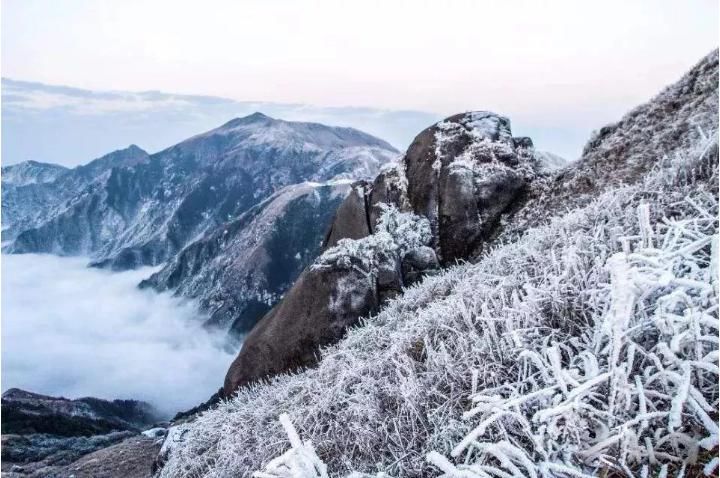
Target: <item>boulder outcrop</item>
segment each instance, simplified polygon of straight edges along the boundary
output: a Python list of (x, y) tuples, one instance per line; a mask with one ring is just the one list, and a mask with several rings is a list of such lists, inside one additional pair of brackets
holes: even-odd
[(426, 129), (417, 136), (400, 162), (383, 170), (372, 183), (358, 182), (338, 209), (325, 241), (323, 254), (300, 277), (281, 302), (266, 315), (248, 335), (240, 352), (228, 371), (223, 388), (225, 396), (229, 396), (240, 386), (315, 363), (318, 348), (336, 342), (361, 317), (374, 313), (382, 303), (401, 293), (402, 289), (444, 265), (472, 258), (482, 250), (483, 243), (493, 234), (502, 217), (522, 197), (527, 186), (538, 174), (531, 140), (527, 138), (512, 138), (509, 119), (490, 112), (472, 112), (452, 116)]

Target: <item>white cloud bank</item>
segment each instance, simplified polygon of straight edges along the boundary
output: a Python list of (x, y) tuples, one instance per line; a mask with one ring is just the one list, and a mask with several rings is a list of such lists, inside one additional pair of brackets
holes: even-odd
[(87, 268), (83, 258), (63, 258), (46, 255), (2, 255), (2, 389), (17, 387), (35, 392), (70, 397), (93, 396), (103, 398), (134, 398), (148, 401), (167, 414), (192, 407), (204, 401), (220, 387), (226, 369), (233, 357), (220, 347), (221, 339), (208, 334), (198, 325), (199, 314), (193, 304), (162, 294), (136, 289), (138, 282), (149, 274), (149, 269), (115, 273)]

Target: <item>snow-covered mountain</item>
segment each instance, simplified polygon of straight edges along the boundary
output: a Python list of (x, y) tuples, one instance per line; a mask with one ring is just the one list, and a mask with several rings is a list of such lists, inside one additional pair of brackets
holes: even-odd
[(44, 163), (30, 160), (19, 164), (2, 167), (3, 186), (13, 186), (17, 187), (32, 184), (45, 183), (53, 181), (66, 172), (69, 169), (63, 166), (49, 163)]
[[(355, 128), (386, 140), (395, 147), (404, 148), (411, 142), (415, 134), (426, 125), (438, 120), (442, 115), (429, 112), (358, 107), (330, 107), (310, 105), (236, 100), (220, 97), (181, 94), (157, 91), (90, 90), (2, 78), (2, 152), (3, 164), (14, 164), (26, 159), (34, 159), (71, 166), (131, 143), (139, 144), (153, 154), (202, 131), (206, 131), (233, 118), (246, 116), (259, 110), (272, 117), (293, 121), (311, 122)], [(564, 140), (550, 143), (549, 148), (570, 143)], [(582, 146), (575, 139), (573, 149), (578, 149)]]
[(131, 166), (146, 159), (148, 155), (145, 151), (134, 145), (127, 148), (110, 153), (85, 165), (70, 169), (55, 165), (30, 161), (8, 166), (2, 168), (2, 217), (3, 241), (14, 239), (19, 233), (37, 226), (60, 214), (69, 207), (70, 203), (90, 185), (114, 167)]
[(558, 170), (568, 165), (569, 163), (566, 159), (558, 155), (551, 152), (543, 151), (535, 151), (535, 156), (538, 163), (539, 169), (545, 171), (549, 172)]
[(44, 252), (66, 255), (87, 255), (98, 265), (121, 269), (163, 263), (188, 244), (221, 224), (231, 221), (281, 188), (306, 181), (320, 182), (374, 175), (379, 167), (396, 156), (398, 152), (386, 142), (354, 129), (331, 127), (313, 123), (286, 122), (255, 113), (189, 139), (151, 156), (136, 147), (117, 152), (61, 174), (55, 181), (27, 185), (3, 191), (4, 225), (13, 241), (6, 250), (13, 253)]

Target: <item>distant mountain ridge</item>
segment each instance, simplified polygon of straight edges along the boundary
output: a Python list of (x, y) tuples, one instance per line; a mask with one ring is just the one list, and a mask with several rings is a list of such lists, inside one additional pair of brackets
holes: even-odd
[(330, 180), (373, 176), (381, 166), (399, 153), (385, 141), (351, 128), (336, 128), (313, 123), (300, 123), (278, 120), (259, 113), (239, 118), (150, 156), (135, 145), (61, 174), (53, 181), (3, 189), (6, 235), (15, 241), (5, 249), (12, 253), (35, 252), (89, 256), (95, 264), (119, 270), (164, 262), (186, 245), (219, 225), (235, 218), (282, 187), (307, 181), (323, 182)]
[(272, 117), (293, 121), (315, 122), (328, 125), (352, 127), (384, 139), (395, 147), (404, 148), (409, 144), (416, 132), (426, 125), (438, 120), (441, 116), (431, 112), (383, 109), (366, 107), (333, 107), (298, 104), (235, 100), (221, 97), (154, 91), (118, 91), (92, 90), (6, 78), (2, 78), (3, 99), (2, 104), (3, 128), (2, 148), (3, 164), (7, 165), (30, 159), (66, 165), (76, 165), (88, 158), (93, 158), (131, 143), (139, 144), (150, 153), (156, 153), (201, 131), (207, 131), (233, 118), (246, 116), (258, 110)]
[[(2, 476), (54, 477), (59, 476), (87, 476), (68, 470), (80, 457), (108, 447), (120, 453), (120, 462), (131, 462), (136, 458), (117, 449), (125, 444), (141, 442), (152, 451), (155, 440), (149, 437), (150, 433), (139, 434), (161, 418), (148, 403), (134, 400), (106, 400), (90, 397), (75, 399), (47, 396), (14, 388), (2, 393)], [(92, 474), (89, 476), (106, 476), (103, 474)], [(150, 432), (162, 429), (154, 428)]]
[(135, 400), (104, 400), (90, 397), (75, 399), (48, 396), (13, 388), (2, 393), (3, 434), (22, 434), (41, 433), (59, 436), (86, 436), (114, 431), (132, 430), (138, 431), (160, 419), (158, 412), (149, 404)]
[(7, 185), (18, 186), (24, 186), (30, 184), (44, 183), (53, 181), (69, 169), (61, 165), (30, 160), (18, 164), (2, 167), (3, 182)]

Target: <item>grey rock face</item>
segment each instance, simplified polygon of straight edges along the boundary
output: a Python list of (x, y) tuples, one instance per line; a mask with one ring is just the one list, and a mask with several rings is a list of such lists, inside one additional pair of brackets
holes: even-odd
[[(295, 123), (276, 120), (258, 113), (228, 122), (219, 128), (194, 137), (158, 153), (132, 161), (98, 160), (63, 175), (83, 187), (75, 189), (46, 215), (23, 222), (13, 244), (8, 247), (9, 252), (48, 252), (71, 255), (90, 255), (96, 265), (120, 269), (163, 263), (186, 245), (222, 224), (234, 219), (282, 187), (306, 181), (321, 181), (374, 175), (379, 167), (395, 155), (396, 151), (383, 141), (350, 128), (334, 128), (312, 123)], [(3, 198), (11, 206), (19, 202), (12, 197)]]
[(323, 247), (325, 249), (335, 246), (342, 239), (348, 238), (353, 239), (359, 239), (365, 237), (370, 234), (370, 226), (368, 222), (368, 216), (366, 192), (368, 185), (366, 181), (359, 181), (353, 185), (348, 195), (336, 211), (335, 215), (324, 242)]
[(393, 205), (402, 211), (409, 211), (410, 207), (407, 192), (407, 182), (404, 163), (400, 163), (384, 170), (375, 178), (369, 193), (369, 217), (370, 227), (374, 230), (382, 213), (382, 209), (381, 205), (386, 204)]
[(238, 357), (231, 364), (224, 383), (224, 396), (229, 397), (240, 385), (254, 382), (275, 374), (313, 364), (318, 347), (332, 343), (341, 338), (347, 328), (357, 322), (358, 318), (369, 314), (375, 310), (378, 304), (376, 285), (364, 269), (349, 267), (348, 268), (306, 269), (280, 303), (274, 308), (257, 324), (246, 338)]
[(349, 182), (340, 181), (328, 183), (303, 183), (286, 187), (243, 214), (237, 219), (222, 225), (186, 247), (169, 261), (160, 271), (141, 283), (141, 287), (151, 287), (159, 291), (170, 290), (177, 295), (197, 299), (203, 309), (210, 314), (207, 326), (229, 332), (235, 337), (247, 333), (255, 324), (287, 291), (304, 268), (313, 262), (320, 251), (321, 242), (332, 220), (334, 212), (352, 188)]
[(439, 271), (440, 267), (435, 251), (431, 248), (426, 246), (410, 250), (402, 259), (401, 268), (402, 266), (402, 277), (405, 285), (411, 285), (419, 280), (426, 275)]
[(506, 211), (537, 173), (531, 142), (528, 138), (512, 138), (509, 119), (489, 112), (471, 112), (450, 117), (421, 133), (410, 147), (404, 159), (408, 184), (408, 199), (414, 212), (428, 218), (433, 226), (436, 253), (443, 264), (470, 258), (480, 252), (483, 243), (493, 231), (502, 213)]

